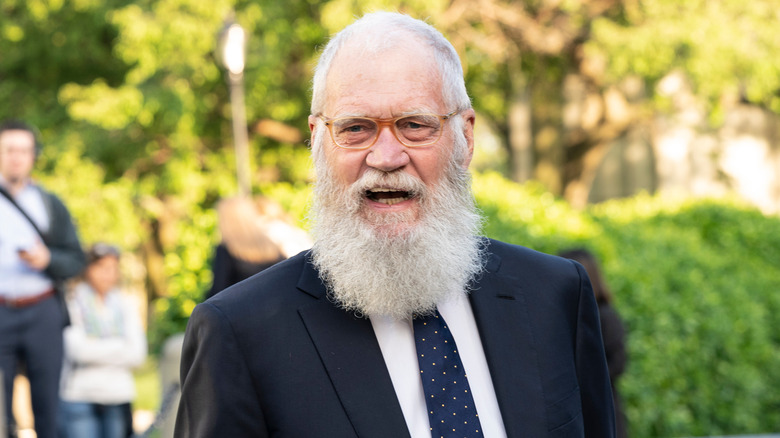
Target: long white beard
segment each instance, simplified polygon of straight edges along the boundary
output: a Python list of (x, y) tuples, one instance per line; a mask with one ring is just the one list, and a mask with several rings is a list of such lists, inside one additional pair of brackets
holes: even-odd
[[(339, 306), (360, 316), (384, 315), (400, 319), (416, 314), (429, 314), (435, 309), (436, 303), (468, 291), (469, 284), (483, 269), (483, 240), (478, 236), (482, 221), (471, 194), (469, 173), (453, 160), (441, 182), (431, 189), (417, 178), (402, 172), (387, 173), (371, 169), (348, 188), (339, 185), (331, 175), (324, 156), (314, 156), (318, 179), (312, 213), (314, 238), (313, 261), (328, 286), (330, 298)], [(364, 207), (363, 198), (366, 188), (377, 186), (379, 182), (390, 183), (386, 186), (416, 193), (419, 197), (419, 217), (413, 217), (414, 211), (397, 214), (373, 214)]]

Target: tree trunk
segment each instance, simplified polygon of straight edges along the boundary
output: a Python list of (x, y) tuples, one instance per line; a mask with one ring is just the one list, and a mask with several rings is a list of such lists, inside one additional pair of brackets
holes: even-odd
[[(533, 173), (534, 179), (538, 180), (551, 192), (556, 195), (561, 195), (563, 189), (564, 139), (562, 82), (556, 78), (544, 77), (537, 77), (530, 83), (532, 112), (531, 120), (532, 124), (533, 149), (535, 158)], [(542, 68), (537, 71), (547, 71)]]
[(507, 123), (507, 138), (509, 147), (510, 167), (510, 175), (512, 180), (522, 183), (533, 178), (534, 159), (531, 124), (532, 109), (531, 104), (531, 95), (527, 85), (527, 81), (518, 67), (515, 74), (510, 74), (509, 79), (510, 89), (508, 93), (509, 103)]

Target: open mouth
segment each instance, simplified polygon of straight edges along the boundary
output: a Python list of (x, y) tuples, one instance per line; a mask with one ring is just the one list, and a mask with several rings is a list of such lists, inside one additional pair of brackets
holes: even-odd
[(374, 188), (366, 191), (365, 196), (370, 200), (391, 206), (396, 204), (413, 198), (414, 197), (412, 193), (407, 191), (400, 191), (395, 189), (385, 188)]

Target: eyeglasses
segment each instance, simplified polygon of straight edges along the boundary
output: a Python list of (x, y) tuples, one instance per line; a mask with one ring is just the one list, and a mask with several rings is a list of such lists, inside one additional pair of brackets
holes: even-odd
[(319, 116), (328, 128), (333, 142), (339, 147), (346, 149), (365, 149), (371, 147), (377, 140), (382, 126), (390, 126), (393, 133), (397, 140), (405, 146), (410, 148), (430, 145), (436, 143), (442, 135), (444, 122), (460, 111), (456, 110), (445, 115), (429, 114), (413, 114), (390, 119), (382, 119), (363, 117), (344, 117), (329, 119), (321, 115)]

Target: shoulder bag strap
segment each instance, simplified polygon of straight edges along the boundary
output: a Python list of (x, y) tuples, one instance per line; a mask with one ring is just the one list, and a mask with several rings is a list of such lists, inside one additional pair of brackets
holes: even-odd
[(4, 187), (0, 186), (0, 194), (6, 198), (29, 222), (35, 230), (40, 237), (43, 242), (46, 240), (44, 235), (38, 226), (34, 221), (27, 213), (13, 198), (6, 190)]

